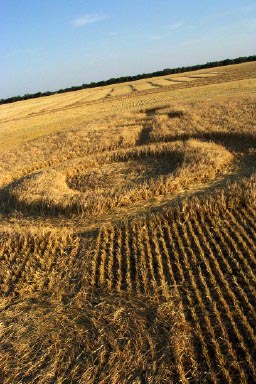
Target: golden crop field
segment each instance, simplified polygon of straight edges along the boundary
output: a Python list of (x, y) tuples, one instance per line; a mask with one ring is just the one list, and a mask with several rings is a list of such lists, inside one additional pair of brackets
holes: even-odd
[(256, 375), (256, 272), (256, 62), (247, 63), (140, 80), (132, 82), (33, 99), (0, 106), (0, 382), (4, 384), (32, 383), (47, 384), (105, 384), (254, 383)]

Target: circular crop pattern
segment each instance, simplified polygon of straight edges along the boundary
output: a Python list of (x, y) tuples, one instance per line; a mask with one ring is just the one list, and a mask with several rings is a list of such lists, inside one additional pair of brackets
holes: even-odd
[(231, 153), (223, 147), (217, 144), (190, 139), (186, 141), (179, 141), (171, 143), (160, 143), (105, 153), (101, 155), (91, 156), (79, 160), (78, 164), (73, 163), (60, 166), (55, 168), (30, 175), (9, 189), (9, 197), (20, 207), (36, 210), (43, 213), (72, 213), (97, 216), (121, 207), (129, 207), (133, 205), (144, 205), (148, 201), (153, 205), (155, 200), (167, 200), (186, 190), (194, 189), (215, 178), (218, 173), (223, 171), (231, 162), (233, 157)]
[(83, 192), (87, 192), (89, 190), (108, 190), (114, 187), (116, 191), (125, 188), (133, 188), (150, 180), (151, 179), (156, 179), (162, 175), (167, 175), (174, 172), (181, 163), (183, 159), (182, 153), (174, 152), (165, 157), (165, 153), (160, 153), (155, 155), (146, 153), (138, 154), (138, 158), (125, 160), (117, 161), (105, 164), (100, 164), (96, 167), (68, 178), (67, 183), (70, 188)]

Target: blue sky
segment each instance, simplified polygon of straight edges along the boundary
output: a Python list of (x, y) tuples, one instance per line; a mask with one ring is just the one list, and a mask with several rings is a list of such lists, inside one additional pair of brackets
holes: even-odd
[(214, 60), (256, 54), (256, 0), (181, 0), (177, 1), (165, 0), (44, 0), (0, 0), (0, 32), (1, 36), (0, 53), (0, 98), (41, 91), (54, 90), (124, 75), (130, 75), (164, 69), (201, 63)]

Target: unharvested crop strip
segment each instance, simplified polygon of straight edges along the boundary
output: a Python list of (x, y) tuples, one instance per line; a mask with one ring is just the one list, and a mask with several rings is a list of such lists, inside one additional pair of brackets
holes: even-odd
[(108, 241), (105, 248), (106, 255), (105, 268), (104, 266), (105, 271), (104, 278), (104, 286), (105, 286), (111, 291), (112, 288), (114, 283), (113, 276), (114, 252), (115, 254), (114, 243), (114, 238), (115, 234), (114, 229), (112, 226), (108, 229)]
[(149, 226), (150, 230), (150, 234), (152, 237), (152, 241), (154, 245), (154, 252), (156, 255), (156, 261), (157, 259), (159, 273), (160, 283), (162, 287), (163, 293), (168, 297), (169, 288), (168, 285), (170, 284), (170, 280), (168, 277), (168, 264), (166, 258), (167, 256), (165, 252), (162, 252), (160, 242), (159, 235), (159, 233), (161, 237), (161, 232), (157, 221), (154, 217), (150, 220), (150, 224)]
[(176, 282), (174, 278), (174, 273), (172, 265), (169, 254), (164, 237), (163, 228), (162, 230), (163, 223), (159, 218), (157, 215), (156, 219), (156, 223), (159, 233), (159, 252), (163, 260), (164, 265), (163, 269), (166, 276), (166, 279), (169, 284), (174, 286), (177, 290), (176, 283)]
[(99, 262), (102, 244), (103, 239), (102, 238), (103, 234), (103, 230), (100, 230), (97, 237), (96, 243), (95, 252), (92, 259), (91, 270), (91, 274), (90, 283), (92, 287), (93, 288), (95, 288), (97, 286), (98, 278), (98, 274)]
[(148, 264), (150, 272), (151, 277), (151, 281), (153, 292), (157, 292), (158, 288), (158, 284), (159, 278), (157, 269), (157, 265), (155, 261), (155, 257), (153, 252), (152, 251), (152, 247), (151, 238), (148, 231), (149, 230), (148, 225), (144, 226), (146, 227), (144, 231), (144, 237), (146, 252), (148, 260)]
[(130, 231), (128, 223), (126, 222), (123, 229), (124, 233), (123, 239), (124, 243), (123, 247), (124, 249), (124, 255), (125, 259), (124, 264), (125, 264), (122, 282), (122, 289), (127, 290), (130, 294), (132, 290), (132, 282), (131, 263), (132, 265), (131, 258), (131, 253), (129, 244), (130, 238)]
[(129, 224), (126, 224), (127, 234), (128, 234), (127, 239), (127, 265), (131, 265), (130, 266), (129, 280), (131, 288), (135, 293), (136, 291), (136, 256), (134, 252), (135, 251), (134, 247), (134, 243), (133, 241), (135, 233), (134, 232), (133, 226), (130, 222)]
[(132, 238), (131, 245), (132, 252), (131, 252), (133, 256), (132, 260), (133, 260), (132, 266), (133, 272), (133, 276), (134, 288), (135, 292), (139, 293), (144, 290), (143, 289), (143, 282), (141, 278), (140, 277), (139, 271), (138, 256), (138, 247), (136, 239), (137, 239), (138, 228), (136, 224), (137, 223), (133, 223), (131, 227)]
[(113, 259), (112, 272), (112, 276), (113, 286), (117, 291), (121, 291), (122, 271), (122, 248), (121, 250), (122, 244), (122, 230), (119, 226), (114, 229), (114, 251), (113, 255), (108, 255)]
[(151, 286), (151, 282), (154, 277), (152, 274), (152, 271), (150, 267), (151, 266), (149, 258), (145, 251), (145, 247), (147, 250), (145, 243), (145, 232), (147, 232), (147, 226), (142, 226), (139, 222), (137, 225), (138, 230), (137, 234), (138, 240), (138, 248), (139, 262), (138, 267), (140, 270), (140, 275), (142, 280), (142, 284), (143, 290), (146, 294), (151, 294), (152, 289)]
[(99, 286), (104, 286), (105, 282), (105, 265), (107, 257), (106, 251), (107, 245), (109, 241), (109, 229), (107, 229), (104, 227), (102, 231), (102, 233), (103, 243), (99, 254), (97, 266), (97, 270), (99, 274), (99, 276), (96, 276), (96, 284), (97, 286), (99, 282)]

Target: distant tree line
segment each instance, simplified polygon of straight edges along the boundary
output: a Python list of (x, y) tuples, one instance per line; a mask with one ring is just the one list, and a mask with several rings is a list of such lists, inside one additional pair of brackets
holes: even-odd
[(83, 84), (79, 86), (74, 86), (63, 89), (56, 91), (39, 92), (31, 94), (26, 94), (22, 96), (15, 96), (8, 98), (4, 99), (0, 99), (0, 104), (12, 103), (17, 101), (24, 100), (57, 94), (58, 94), (85, 89), (100, 87), (102, 86), (127, 82), (154, 77), (174, 74), (208, 68), (242, 63), (247, 62), (256, 61), (256, 54), (251, 56), (244, 57), (240, 57), (233, 59), (227, 59), (219, 61), (209, 62), (202, 64), (184, 67), (172, 68), (174, 69), (167, 68), (163, 70), (150, 73), (146, 73), (140, 74), (133, 76), (125, 76), (117, 78), (110, 78), (110, 79), (97, 82), (92, 82), (88, 84)]

